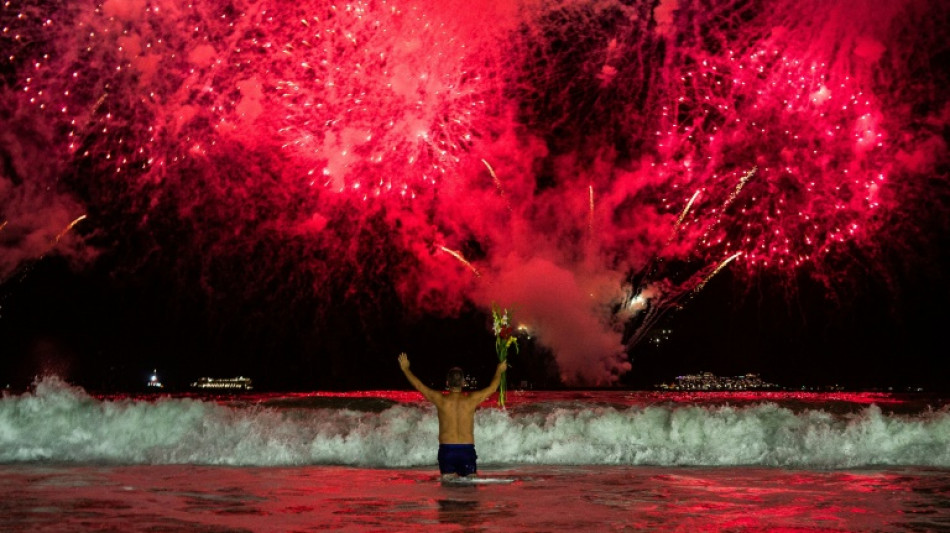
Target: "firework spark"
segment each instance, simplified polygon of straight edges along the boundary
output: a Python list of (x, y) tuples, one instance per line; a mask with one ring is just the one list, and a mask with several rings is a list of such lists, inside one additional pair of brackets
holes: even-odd
[(589, 197), (588, 222), (588, 232), (590, 237), (593, 237), (594, 231), (595, 210), (594, 191), (592, 183), (591, 185), (588, 185)]
[(450, 255), (456, 259), (472, 271), (472, 272), (476, 277), (480, 277), (481, 275), (477, 268), (468, 261), (464, 257), (459, 251), (453, 250), (444, 246), (440, 245), (439, 248), (444, 252)]
[(695, 294), (701, 291), (712, 278), (731, 262), (742, 255), (742, 252), (736, 252), (736, 253), (727, 258), (717, 265), (713, 271), (702, 279), (702, 281), (693, 288), (692, 293)]
[(686, 216), (694, 202), (700, 194), (700, 190), (696, 190), (690, 198), (687, 203), (679, 217), (674, 225), (669, 238), (667, 242), (669, 244), (674, 238), (678, 232)]
[(78, 223), (87, 218), (87, 214), (83, 214), (75, 219), (66, 226), (55, 238), (52, 245), (58, 244), (62, 237), (76, 226)]

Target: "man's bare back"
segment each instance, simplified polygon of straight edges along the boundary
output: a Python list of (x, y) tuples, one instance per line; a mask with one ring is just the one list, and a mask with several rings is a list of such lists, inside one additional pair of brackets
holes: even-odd
[(449, 393), (445, 395), (426, 386), (409, 370), (409, 361), (406, 354), (399, 354), (399, 363), (402, 370), (412, 385), (427, 399), (435, 405), (437, 409), (439, 422), (439, 444), (474, 444), (474, 416), (476, 408), (496, 391), (500, 383), (501, 375), (507, 368), (506, 362), (499, 363), (489, 387), (466, 394), (461, 391), (461, 387), (451, 389)]
[(466, 395), (460, 392), (451, 391), (448, 395), (440, 395), (439, 401), (432, 402), (437, 406), (439, 425), (439, 444), (467, 444), (474, 443), (474, 414), (477, 407), (482, 401), (470, 394)]

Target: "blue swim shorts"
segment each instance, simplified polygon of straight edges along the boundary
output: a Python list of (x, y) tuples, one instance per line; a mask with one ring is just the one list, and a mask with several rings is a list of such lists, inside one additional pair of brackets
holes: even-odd
[(439, 444), (438, 461), (441, 474), (447, 474), (454, 473), (460, 476), (467, 476), (477, 472), (476, 464), (477, 456), (475, 450), (474, 444)]

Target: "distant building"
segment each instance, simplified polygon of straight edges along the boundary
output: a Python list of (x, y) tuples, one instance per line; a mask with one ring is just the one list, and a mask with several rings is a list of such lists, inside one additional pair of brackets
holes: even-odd
[(153, 369), (153, 372), (146, 384), (146, 387), (150, 389), (163, 389), (164, 387), (163, 383), (159, 379), (157, 372), (157, 369)]
[(686, 390), (708, 391), (725, 390), (751, 390), (774, 389), (779, 388), (778, 385), (762, 380), (758, 374), (750, 373), (732, 377), (720, 377), (708, 372), (701, 372), (677, 377), (673, 383), (664, 383), (656, 385), (658, 389), (679, 391)]
[(223, 391), (248, 391), (253, 389), (251, 378), (239, 376), (232, 378), (216, 378), (202, 377), (197, 381), (190, 384), (191, 388), (206, 391), (212, 391), (216, 390)]

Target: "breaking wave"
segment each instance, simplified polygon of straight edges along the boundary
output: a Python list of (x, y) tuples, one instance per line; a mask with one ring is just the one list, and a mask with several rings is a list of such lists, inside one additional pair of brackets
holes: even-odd
[[(437, 424), (433, 407), (423, 404), (390, 402), (369, 410), (347, 407), (239, 405), (187, 398), (101, 400), (56, 378), (45, 378), (30, 393), (4, 396), (0, 402), (0, 463), (45, 462), (96, 464), (314, 465), (321, 464), (400, 468), (435, 464)], [(851, 413), (834, 414), (820, 408), (795, 411), (772, 402), (742, 406), (665, 404), (626, 407), (542, 402), (524, 410), (482, 409), (475, 420), (479, 459), (481, 465), (597, 465), (760, 466), (831, 469), (887, 465), (950, 466), (950, 410), (946, 407), (910, 415), (889, 414), (873, 404)]]

